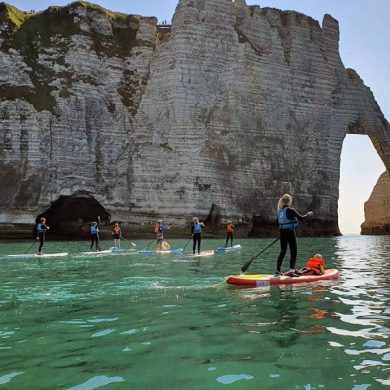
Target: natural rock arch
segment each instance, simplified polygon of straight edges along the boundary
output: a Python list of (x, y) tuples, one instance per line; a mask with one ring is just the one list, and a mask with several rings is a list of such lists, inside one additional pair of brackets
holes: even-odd
[[(82, 188), (93, 194), (115, 218), (142, 227), (162, 216), (171, 224), (185, 226), (189, 215), (208, 215), (211, 205), (218, 205), (220, 220), (232, 219), (246, 222), (246, 232), (250, 231), (252, 216), (259, 216), (260, 225), (255, 235), (268, 235), (274, 227), (275, 206), (279, 197), (288, 190), (295, 197), (297, 210), (315, 209), (315, 215), (305, 234), (339, 234), (337, 211), (340, 155), (345, 134), (368, 134), (386, 167), (390, 168), (390, 129), (370, 90), (352, 69), (345, 69), (340, 57), (338, 22), (327, 14), (321, 23), (301, 13), (246, 5), (244, 0), (180, 0), (173, 19), (171, 34), (159, 41), (155, 18), (117, 15), (88, 3), (76, 2), (59, 10), (51, 9), (38, 15), (20, 14), (16, 26), (8, 6), (1, 6), (0, 48), (3, 68), (0, 92), (0, 115), (2, 128), (0, 166), (0, 217), (2, 222), (20, 221), (26, 222), (63, 194), (72, 194)], [(55, 26), (45, 31), (49, 36), (42, 37), (41, 25)]]

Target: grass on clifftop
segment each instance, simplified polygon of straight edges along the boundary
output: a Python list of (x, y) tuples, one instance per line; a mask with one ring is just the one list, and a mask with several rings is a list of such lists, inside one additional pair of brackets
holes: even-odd
[(21, 11), (15, 7), (6, 3), (2, 2), (0, 4), (0, 23), (10, 23), (18, 28), (24, 23), (24, 22), (32, 13)]
[[(132, 55), (132, 49), (140, 44), (136, 38), (139, 25), (143, 21), (142, 17), (113, 12), (92, 3), (81, 1), (76, 1), (64, 7), (54, 6), (40, 12), (23, 12), (12, 6), (5, 3), (0, 3), (0, 22), (8, 24), (9, 28), (1, 33), (2, 42), (1, 50), (5, 52), (12, 49), (17, 50), (30, 69), (29, 75), (34, 87), (23, 92), (23, 89), (10, 86), (2, 88), (0, 95), (9, 99), (24, 98), (38, 110), (44, 110), (53, 111), (56, 103), (51, 93), (55, 87), (51, 86), (52, 82), (58, 77), (51, 64), (40, 61), (40, 54), (45, 52), (45, 48), (55, 48), (58, 61), (63, 61), (66, 54), (69, 49), (69, 40), (75, 35), (81, 35), (88, 36), (91, 42), (90, 49), (96, 52), (97, 56), (126, 58)], [(89, 19), (94, 19), (92, 13), (102, 15), (111, 25), (112, 35), (101, 33)], [(89, 15), (85, 17), (75, 13), (75, 9), (82, 7), (87, 9)], [(90, 31), (85, 31), (80, 28), (80, 19), (85, 19), (84, 23), (90, 24)], [(149, 44), (143, 41), (143, 45)]]

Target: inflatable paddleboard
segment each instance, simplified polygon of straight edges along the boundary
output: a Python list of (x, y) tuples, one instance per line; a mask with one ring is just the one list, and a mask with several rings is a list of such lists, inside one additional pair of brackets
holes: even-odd
[(100, 255), (111, 254), (113, 253), (111, 249), (107, 250), (95, 251), (90, 251), (82, 252), (79, 254), (84, 255)]
[(275, 276), (267, 274), (263, 274), (231, 275), (226, 278), (226, 282), (233, 285), (262, 286), (266, 286), (272, 284), (287, 284), (304, 283), (317, 281), (322, 280), (326, 280), (337, 279), (339, 276), (339, 271), (336, 269), (327, 269), (324, 274), (320, 275), (302, 275), (298, 277), (282, 276)]
[(127, 249), (123, 248), (111, 247), (111, 248), (107, 250), (95, 251), (90, 251), (82, 252), (79, 254), (84, 255), (106, 255), (115, 254), (120, 253), (118, 254), (131, 253), (138, 253), (138, 251), (134, 251), (133, 249)]
[(215, 250), (216, 253), (222, 253), (229, 252), (240, 251), (241, 249), (241, 245), (237, 244), (232, 247), (220, 247)]
[(199, 253), (192, 254), (187, 255), (190, 257), (204, 257), (214, 255), (215, 251), (213, 250), (208, 250), (204, 251), (202, 251), (198, 254)]
[(154, 254), (164, 254), (177, 253), (181, 253), (183, 252), (183, 248), (173, 248), (171, 249), (166, 251), (150, 250), (142, 250), (137, 253), (144, 254), (149, 254), (147, 255)]
[(39, 258), (58, 257), (63, 257), (68, 255), (67, 251), (62, 253), (46, 253), (41, 255), (35, 254), (23, 254), (7, 255), (8, 258), (26, 258), (24, 259), (31, 258)]

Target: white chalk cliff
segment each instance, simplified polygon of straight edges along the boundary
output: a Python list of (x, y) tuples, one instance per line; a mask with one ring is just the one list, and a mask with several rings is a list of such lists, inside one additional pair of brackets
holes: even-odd
[(338, 21), (325, 14), (321, 25), (315, 20), (300, 13), (246, 5), (243, 0), (180, 0), (169, 31), (157, 28), (157, 19), (117, 14), (87, 3), (77, 2), (65, 7), (52, 7), (41, 13), (24, 13), (4, 3), (0, 5), (0, 195), (0, 222), (28, 222), (47, 209), (61, 196), (95, 198), (114, 219), (141, 226), (162, 216), (171, 223), (185, 226), (192, 216), (207, 217), (213, 204), (219, 220), (232, 219), (243, 224), (256, 235), (269, 234), (274, 228), (275, 209), (278, 198), (286, 191), (294, 196), (297, 210), (314, 210), (315, 216), (310, 223), (302, 225), (303, 231), (310, 234), (339, 234), (337, 206), (341, 148), (345, 134), (368, 134), (386, 167), (390, 168), (390, 128), (371, 92), (354, 70), (345, 68), (340, 58)]

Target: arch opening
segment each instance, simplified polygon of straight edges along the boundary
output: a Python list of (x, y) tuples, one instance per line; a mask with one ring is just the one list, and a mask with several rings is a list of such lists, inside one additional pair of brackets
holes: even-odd
[(341, 156), (339, 186), (338, 215), (338, 222), (340, 231), (344, 235), (357, 234), (361, 234), (361, 225), (365, 221), (364, 206), (371, 194), (381, 174), (386, 171), (385, 166), (378, 154), (370, 138), (366, 135), (356, 135), (348, 134), (343, 141)]
[(50, 228), (50, 234), (55, 236), (82, 237), (89, 235), (89, 225), (92, 221), (96, 221), (98, 216), (100, 216), (102, 222), (109, 222), (111, 217), (111, 216), (95, 198), (87, 194), (66, 196), (61, 196), (51, 204), (49, 208), (36, 217), (36, 223), (38, 223), (41, 217), (45, 217)]

